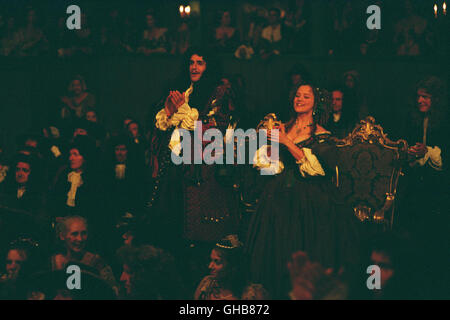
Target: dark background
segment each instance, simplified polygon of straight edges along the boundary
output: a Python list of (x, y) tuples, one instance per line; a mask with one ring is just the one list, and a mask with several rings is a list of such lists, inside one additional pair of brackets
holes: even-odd
[[(66, 93), (67, 85), (73, 75), (82, 74), (85, 78), (89, 91), (96, 95), (100, 118), (111, 131), (117, 128), (123, 116), (130, 115), (144, 122), (146, 116), (155, 112), (156, 104), (165, 94), (163, 88), (180, 72), (181, 56), (96, 56), (61, 60), (50, 55), (42, 57), (0, 57), (0, 143), (8, 150), (14, 149), (14, 137), (26, 131), (36, 130), (46, 124), (50, 114), (59, 108), (58, 98)], [(267, 61), (256, 58), (249, 61), (236, 60), (232, 55), (220, 55), (219, 59), (226, 74), (241, 74), (246, 82), (246, 111), (256, 123), (266, 114), (287, 107), (283, 104), (287, 100), (288, 72), (294, 64), (302, 64), (313, 76), (318, 86), (325, 87), (342, 82), (342, 72), (353, 69), (359, 71), (361, 89), (366, 101), (368, 110), (386, 130), (394, 132), (398, 122), (404, 118), (415, 98), (414, 84), (426, 75), (436, 75), (446, 81), (448, 76), (448, 58), (445, 44), (441, 44), (435, 52), (419, 57), (399, 57), (390, 54), (389, 44), (385, 50), (388, 54), (370, 58), (349, 56), (328, 56), (328, 52), (330, 15), (327, 1), (307, 1), (310, 18), (310, 51), (306, 54), (286, 54)], [(17, 0), (0, 2), (3, 12), (22, 12), (29, 3), (39, 10), (40, 20), (48, 29), (55, 25), (58, 17), (66, 16), (65, 11), (68, 4), (77, 4), (91, 15), (90, 20), (99, 22), (109, 9), (117, 6), (138, 21), (147, 7), (157, 10), (160, 25), (170, 25), (177, 14), (178, 6), (184, 1), (32, 1)], [(201, 1), (201, 30), (203, 38), (207, 38), (207, 33), (217, 25), (215, 21), (219, 10), (226, 8), (238, 16), (240, 3), (236, 1)], [(401, 1), (384, 1), (382, 5), (382, 33), (387, 34), (392, 32), (394, 23), (401, 17), (402, 9)], [(431, 1), (414, 2), (422, 16), (426, 16), (438, 29), (448, 27), (448, 15), (446, 21), (434, 22)], [(357, 11), (360, 15), (356, 21), (365, 29), (367, 16), (365, 11), (368, 1), (353, 1), (359, 6)], [(271, 6), (274, 1), (257, 1), (262, 5)]]

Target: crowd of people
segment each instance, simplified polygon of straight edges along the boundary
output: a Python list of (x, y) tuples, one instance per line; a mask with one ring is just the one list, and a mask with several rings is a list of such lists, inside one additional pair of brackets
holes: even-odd
[[(425, 77), (410, 91), (415, 101), (391, 136), (407, 140), (407, 157), (401, 159), (405, 178), (396, 203), (400, 218), (390, 230), (381, 230), (359, 221), (334, 182), (338, 156), (336, 140), (347, 137), (361, 120), (369, 115), (366, 98), (361, 92), (359, 73), (352, 69), (344, 73), (339, 84), (319, 89), (312, 75), (301, 65), (296, 65), (288, 72), (289, 83), (276, 111), (263, 119), (257, 119), (243, 107), (247, 88), (242, 76), (219, 73), (213, 53), (229, 53), (246, 60), (258, 54), (264, 59), (287, 52), (310, 53), (305, 28), (310, 28), (309, 3), (294, 0), (290, 5), (266, 8), (248, 4), (242, 5), (251, 20), (243, 30), (233, 19), (234, 10), (223, 11), (206, 47), (194, 46), (201, 38), (193, 30), (200, 27), (194, 16), (181, 18), (179, 27), (165, 26), (153, 10), (141, 14), (143, 27), (140, 31), (118, 8), (108, 12), (108, 24), (94, 24), (88, 13), (83, 13), (82, 24), (88, 26), (69, 34), (62, 18), (57, 34), (49, 35), (38, 23), (36, 9), (27, 11), (25, 28), (17, 29), (14, 15), (0, 21), (2, 54), (24, 56), (42, 55), (51, 51), (61, 57), (101, 53), (184, 54), (179, 76), (162, 95), (159, 103), (148, 107), (148, 117), (139, 120), (129, 116), (120, 119), (120, 128), (115, 130), (103, 123), (96, 96), (82, 75), (73, 75), (40, 129), (17, 136), (15, 151), (0, 149), (0, 299), (195, 299), (199, 300), (326, 299), (367, 299), (442, 298), (447, 296), (448, 208), (448, 103), (445, 82), (434, 75)], [(206, 163), (206, 150), (217, 142), (207, 132), (220, 132), (225, 145), (234, 144), (227, 131), (236, 128), (266, 130), (268, 143), (259, 146), (254, 154), (245, 154), (245, 164)], [(341, 39), (329, 54), (350, 54), (347, 50), (375, 52), (376, 30), (370, 31), (368, 46), (341, 46), (347, 40), (356, 38), (351, 32), (351, 1), (334, 7), (338, 12), (333, 27)], [(398, 42), (413, 20), (423, 22), (415, 32), (426, 38), (427, 21), (410, 12), (399, 24)], [(382, 289), (368, 290), (366, 268), (371, 265), (380, 266)], [(67, 268), (74, 265), (81, 269), (82, 290), (67, 287)], [(236, 148), (223, 147), (210, 152), (214, 159), (237, 159)], [(202, 140), (188, 149), (183, 146), (186, 139), (198, 139), (200, 123)], [(173, 159), (182, 155), (201, 162), (176, 164)], [(278, 145), (279, 157), (274, 159), (273, 145)], [(421, 55), (427, 45), (421, 42)]]
[[(272, 134), (273, 127), (262, 122), (271, 143), (260, 147), (253, 156), (253, 165), (189, 164), (176, 165), (172, 160), (173, 156), (192, 152), (193, 157), (211, 142), (204, 137), (201, 144), (191, 150), (180, 149), (183, 130), (192, 133), (201, 120), (203, 131), (213, 128), (220, 131), (227, 141), (227, 129), (240, 127), (245, 115), (239, 108), (243, 89), (236, 77), (216, 76), (208, 50), (192, 47), (188, 52), (179, 78), (149, 117), (146, 126), (129, 117), (123, 119), (121, 131), (113, 132), (103, 126), (96, 108), (96, 99), (80, 74), (73, 77), (48, 125), (38, 132), (31, 132), (17, 137), (17, 153), (0, 155), (0, 202), (2, 213), (2, 241), (6, 259), (1, 283), (1, 297), (5, 299), (113, 299), (268, 299), (387, 298), (439, 296), (442, 292), (433, 280), (443, 252), (430, 252), (426, 261), (420, 261), (420, 248), (442, 241), (439, 227), (445, 227), (448, 189), (435, 187), (446, 178), (445, 90), (441, 80), (433, 76), (423, 79), (416, 87), (416, 103), (400, 135), (410, 144), (405, 165), (409, 184), (400, 208), (409, 221), (403, 221), (395, 233), (367, 233), (332, 181), (337, 161), (337, 153), (333, 137), (342, 138), (348, 135), (361, 117), (361, 99), (354, 91), (358, 75), (353, 70), (343, 76), (344, 87), (318, 89), (301, 69), (293, 70), (287, 112), (279, 121), (274, 115), (271, 123), (277, 123), (278, 136)], [(86, 290), (72, 291), (65, 286), (64, 269), (73, 264), (81, 266), (83, 278), (89, 283)], [(368, 293), (363, 274), (369, 264), (381, 265), (383, 290)], [(424, 264), (428, 265), (426, 282), (412, 289), (406, 280), (415, 272), (421, 272)], [(419, 252), (411, 252), (411, 243), (417, 240), (417, 230), (422, 230), (427, 238), (415, 247)], [(271, 144), (279, 143), (280, 158), (275, 161), (271, 158)], [(217, 155), (228, 157), (226, 147)], [(262, 168), (271, 175), (258, 175)], [(408, 269), (413, 260), (416, 267)]]
[[(159, 5), (159, 9), (147, 9), (137, 5), (128, 7), (113, 4), (105, 10), (102, 6), (96, 11), (93, 6), (81, 6), (81, 30), (69, 30), (66, 26), (65, 8), (59, 8), (59, 14), (54, 7), (32, 8), (0, 11), (0, 55), (5, 56), (41, 56), (60, 57), (133, 54), (142, 55), (183, 55), (190, 46), (209, 46), (219, 53), (233, 55), (239, 59), (250, 59), (255, 56), (264, 59), (288, 53), (316, 55), (364, 57), (385, 56), (423, 56), (437, 53), (442, 29), (433, 16), (431, 10), (423, 12), (424, 7), (408, 0), (398, 6), (391, 6), (385, 1), (376, 1), (383, 13), (383, 29), (368, 30), (366, 26), (366, 8), (373, 2), (337, 1), (322, 3), (320, 8), (313, 10), (311, 2), (297, 0), (293, 1), (278, 1), (274, 4), (246, 2), (231, 3), (225, 8), (219, 8), (214, 12), (205, 11), (202, 18), (194, 7), (188, 14), (175, 4)], [(313, 38), (324, 38), (325, 47), (318, 49), (312, 44)], [(313, 16), (325, 21), (318, 29), (312, 22)], [(56, 12), (50, 16), (43, 11)]]

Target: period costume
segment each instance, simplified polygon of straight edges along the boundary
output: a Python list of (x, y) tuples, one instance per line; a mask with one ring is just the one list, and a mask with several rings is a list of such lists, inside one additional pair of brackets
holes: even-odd
[(299, 250), (307, 252), (312, 261), (316, 261), (327, 267), (339, 268), (357, 258), (355, 243), (357, 236), (357, 228), (353, 213), (341, 198), (336, 187), (332, 182), (336, 169), (337, 154), (335, 146), (329, 139), (330, 133), (326, 132), (315, 135), (304, 141), (298, 142), (297, 146), (303, 150), (305, 157), (298, 162), (284, 146), (280, 146), (280, 154), (279, 161), (271, 161), (267, 155), (268, 146), (261, 147), (255, 155), (254, 166), (271, 170), (273, 176), (261, 176), (261, 183), (265, 183), (254, 215), (251, 220), (246, 243), (251, 265), (252, 281), (263, 284), (273, 298), (286, 298), (290, 286), (287, 265), (291, 254)]
[(417, 143), (421, 143), (425, 145), (427, 150), (424, 156), (419, 158), (410, 157), (409, 165), (405, 165), (405, 194), (404, 201), (402, 205), (403, 212), (401, 217), (402, 225), (415, 228), (423, 228), (425, 222), (438, 225), (449, 221), (448, 211), (448, 205), (450, 197), (448, 180), (449, 174), (447, 165), (448, 161), (448, 131), (445, 127), (445, 116), (438, 117), (431, 113), (416, 113), (412, 114), (411, 118), (405, 126), (408, 128), (404, 130), (404, 136), (407, 140), (409, 145), (413, 146)]
[[(194, 84), (185, 91), (185, 102), (171, 118), (167, 116), (165, 109), (160, 110), (156, 116), (156, 127), (159, 131), (161, 145), (157, 164), (158, 168), (154, 181), (152, 196), (148, 204), (152, 211), (154, 225), (158, 226), (156, 232), (159, 236), (160, 245), (174, 249), (184, 241), (193, 242), (211, 242), (219, 240), (226, 234), (232, 233), (237, 225), (237, 207), (231, 187), (222, 183), (220, 178), (226, 165), (186, 164), (175, 166), (171, 160), (171, 153), (180, 155), (180, 134), (179, 129), (194, 131), (197, 121), (202, 121), (202, 129), (217, 128), (225, 135), (225, 131), (234, 120), (229, 112), (221, 107), (221, 100), (226, 90), (215, 91), (205, 104), (191, 105), (191, 97), (194, 91)], [(209, 142), (203, 141), (203, 147)], [(193, 153), (200, 150), (192, 150)]]

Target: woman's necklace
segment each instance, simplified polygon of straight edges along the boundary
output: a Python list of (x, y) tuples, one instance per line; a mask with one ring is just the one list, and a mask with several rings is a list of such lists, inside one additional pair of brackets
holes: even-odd
[(306, 125), (302, 126), (299, 127), (296, 121), (295, 131), (297, 136), (303, 131), (309, 127), (312, 127), (313, 125), (313, 123), (310, 123)]

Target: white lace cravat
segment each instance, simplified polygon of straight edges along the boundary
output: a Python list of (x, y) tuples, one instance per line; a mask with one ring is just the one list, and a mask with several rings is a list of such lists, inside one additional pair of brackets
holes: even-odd
[(116, 179), (121, 180), (123, 180), (125, 178), (125, 174), (126, 166), (125, 164), (117, 164), (115, 167), (115, 169)]
[(68, 174), (68, 182), (72, 183), (71, 184), (71, 187), (67, 195), (67, 199), (66, 204), (71, 207), (75, 207), (75, 201), (77, 189), (79, 187), (83, 184), (82, 178), (80, 173), (73, 171)]
[(22, 198), (24, 193), (25, 193), (26, 189), (25, 187), (19, 187), (17, 190), (17, 199), (18, 199)]

